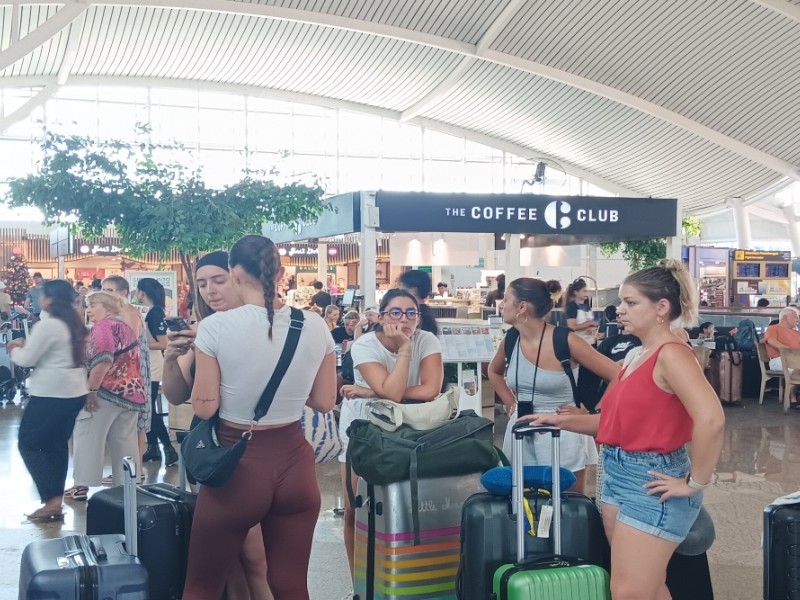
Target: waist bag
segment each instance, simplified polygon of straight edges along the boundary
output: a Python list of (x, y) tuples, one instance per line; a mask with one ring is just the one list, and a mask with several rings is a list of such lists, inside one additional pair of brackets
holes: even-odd
[(414, 529), (414, 543), (419, 544), (419, 523), (418, 478), (446, 477), (484, 472), (500, 463), (500, 457), (494, 446), (493, 421), (477, 416), (474, 411), (466, 410), (445, 424), (433, 430), (421, 431), (413, 429), (407, 425), (401, 425), (394, 431), (388, 431), (366, 420), (355, 420), (348, 429), (347, 470), (346, 483), (352, 506), (357, 506), (351, 483), (352, 470), (372, 485), (384, 485), (409, 480), (411, 491), (412, 521)]

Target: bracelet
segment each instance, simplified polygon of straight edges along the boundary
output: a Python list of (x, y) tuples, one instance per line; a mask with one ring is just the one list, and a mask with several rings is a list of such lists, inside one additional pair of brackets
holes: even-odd
[(696, 490), (703, 490), (708, 487), (709, 483), (701, 484), (695, 481), (692, 477), (690, 472), (686, 477), (686, 482), (689, 487)]
[(98, 392), (100, 388), (89, 388), (89, 393), (94, 393)]
[(397, 356), (399, 357), (403, 356), (404, 357), (411, 357), (411, 353), (398, 353)]

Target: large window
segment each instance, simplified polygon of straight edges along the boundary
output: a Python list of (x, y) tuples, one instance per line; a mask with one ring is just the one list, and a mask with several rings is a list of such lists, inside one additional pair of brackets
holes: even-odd
[[(152, 140), (160, 143), (177, 141), (188, 147), (210, 186), (222, 186), (237, 180), (245, 169), (269, 170), (275, 166), (283, 175), (305, 178), (319, 177), (329, 194), (362, 189), (502, 193), (524, 192), (565, 194), (592, 193), (600, 195), (607, 193), (556, 167), (549, 167), (544, 181), (530, 185), (538, 159), (529, 159), (460, 137), (374, 115), (255, 97), (191, 90), (125, 87), (66, 87), (28, 117), (0, 134), (0, 192), (10, 178), (31, 172), (38, 157), (38, 141), (45, 128), (94, 137), (135, 140), (137, 124), (150, 124)], [(0, 88), (0, 110), (7, 116), (35, 95), (38, 88)], [(8, 210), (3, 217), (15, 218)]]

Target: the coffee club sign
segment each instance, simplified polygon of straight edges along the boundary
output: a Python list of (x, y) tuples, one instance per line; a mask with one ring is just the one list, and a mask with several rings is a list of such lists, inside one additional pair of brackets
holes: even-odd
[(588, 196), (518, 195), (407, 193), (381, 192), (376, 195), (376, 203), (380, 211), (380, 229), (386, 231), (492, 233), (559, 234), (574, 236), (642, 237), (640, 238), (674, 236), (677, 232), (677, 201), (673, 199), (600, 197)]

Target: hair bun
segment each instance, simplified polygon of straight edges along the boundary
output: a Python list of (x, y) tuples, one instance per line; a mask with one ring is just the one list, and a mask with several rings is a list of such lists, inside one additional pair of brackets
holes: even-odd
[(674, 273), (682, 270), (685, 268), (682, 262), (678, 260), (669, 258), (665, 258), (658, 262), (658, 266), (670, 272)]
[(557, 280), (549, 280), (545, 282), (545, 284), (547, 290), (551, 295), (556, 294), (561, 292), (562, 288), (560, 282)]

